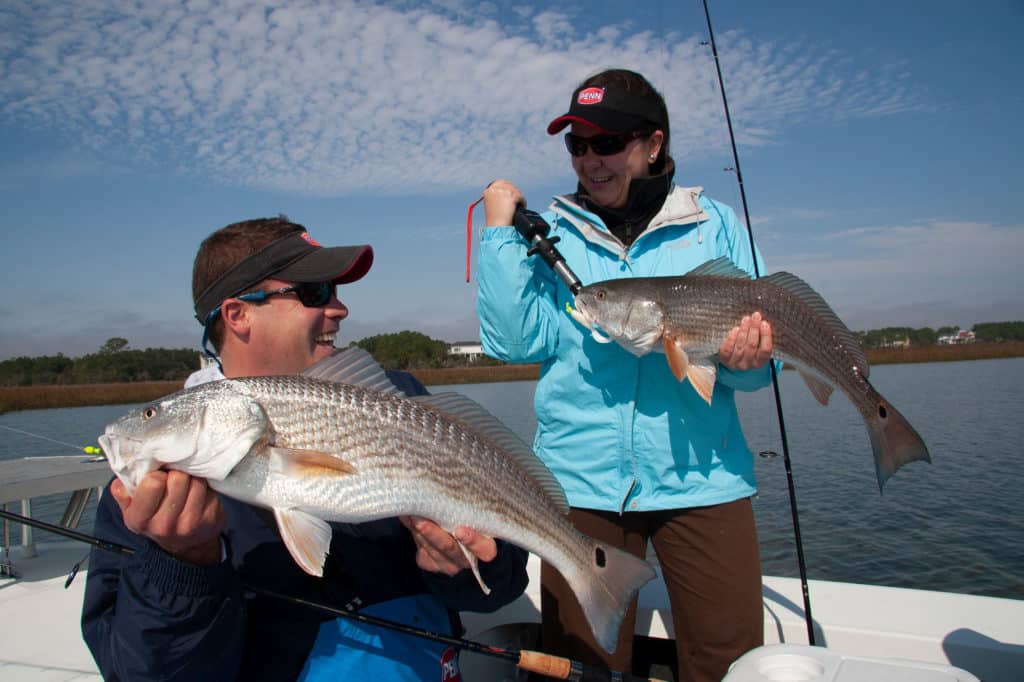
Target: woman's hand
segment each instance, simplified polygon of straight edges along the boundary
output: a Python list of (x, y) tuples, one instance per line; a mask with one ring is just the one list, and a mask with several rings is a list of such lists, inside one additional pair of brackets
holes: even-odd
[(719, 362), (727, 368), (738, 371), (759, 368), (765, 365), (770, 358), (773, 350), (773, 338), (770, 324), (763, 320), (759, 311), (748, 316), (744, 316), (739, 325), (731, 330), (723, 342), (718, 354)]
[(519, 189), (513, 184), (506, 180), (499, 179), (491, 183), (483, 192), (483, 196), (485, 211), (485, 226), (506, 226), (512, 224), (513, 215), (517, 205), (527, 206), (525, 198)]

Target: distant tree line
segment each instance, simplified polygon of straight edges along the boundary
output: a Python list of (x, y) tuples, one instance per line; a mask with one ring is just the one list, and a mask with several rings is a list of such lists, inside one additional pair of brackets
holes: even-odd
[(193, 349), (172, 349), (150, 348), (143, 350), (126, 349), (127, 343), (112, 348), (109, 340), (100, 351), (77, 358), (70, 358), (63, 355), (34, 357), (20, 357), (0, 362), (0, 386), (21, 386), (51, 384), (90, 384), (183, 379), (200, 366), (198, 352)]
[[(194, 349), (174, 349), (148, 348), (144, 350), (130, 349), (127, 339), (115, 337), (106, 341), (97, 352), (77, 358), (70, 358), (60, 354), (54, 356), (22, 357), (0, 361), (0, 386), (113, 383), (162, 380), (181, 380), (200, 367), (199, 352)], [(354, 343), (368, 352), (386, 369), (420, 369), (504, 364), (484, 355), (473, 358), (463, 355), (449, 355), (447, 343), (412, 330), (366, 337)], [(889, 327), (854, 333), (864, 348), (882, 348), (904, 343), (918, 347), (936, 344), (940, 336), (957, 334), (959, 327), (924, 328)], [(1024, 341), (1024, 321), (977, 323), (972, 330), (978, 342)]]
[[(957, 334), (961, 328), (947, 325), (936, 330), (930, 328), (890, 327), (853, 333), (864, 348), (881, 348), (906, 343), (907, 345), (920, 347), (938, 343), (938, 339), (943, 336)], [(1024, 321), (980, 323), (972, 327), (977, 342), (1000, 342), (1024, 340)]]
[[(0, 386), (116, 383), (161, 380), (183, 380), (200, 366), (199, 352), (194, 349), (172, 349), (150, 348), (143, 350), (130, 349), (128, 340), (116, 337), (107, 340), (96, 353), (74, 358), (59, 354), (54, 356), (22, 357), (0, 361)], [(449, 356), (447, 342), (433, 339), (419, 332), (405, 331), (364, 338), (354, 344), (366, 350), (386, 369), (418, 369), (503, 364), (488, 357)]]
[(388, 369), (399, 369), (404, 370), (505, 364), (497, 360), (481, 355), (475, 358), (464, 355), (449, 355), (447, 342), (436, 340), (418, 332), (404, 331), (399, 333), (383, 334), (365, 338), (352, 344), (369, 352), (380, 365)]

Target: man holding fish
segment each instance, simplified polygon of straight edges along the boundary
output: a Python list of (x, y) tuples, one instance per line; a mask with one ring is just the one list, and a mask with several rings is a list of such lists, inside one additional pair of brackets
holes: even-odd
[[(772, 327), (756, 312), (735, 318), (716, 349), (717, 372), (704, 387), (707, 400), (688, 382), (679, 382), (661, 357), (632, 353), (596, 334), (565, 311), (576, 302), (573, 293), (539, 259), (527, 257), (528, 245), (512, 226), (515, 207), (526, 202), (518, 187), (500, 179), (483, 191), (487, 224), (481, 238), (478, 272), (481, 337), (485, 353), (509, 362), (543, 362), (534, 402), (539, 424), (534, 448), (565, 489), (574, 523), (582, 532), (643, 557), (650, 541), (656, 551), (672, 605), (680, 679), (700, 682), (721, 680), (732, 660), (763, 642), (760, 560), (751, 497), (756, 491), (753, 458), (742, 434), (733, 392), (758, 390), (771, 382), (768, 361), (773, 351)], [(549, 123), (549, 135), (572, 126), (564, 140), (579, 184), (575, 194), (555, 197), (545, 217), (567, 263), (584, 282), (685, 273), (722, 255), (751, 275), (756, 257), (731, 208), (704, 196), (702, 188), (674, 185), (674, 162), (669, 153), (669, 119), (664, 99), (641, 74), (616, 68), (590, 76), (574, 91), (568, 112)], [(614, 653), (606, 654), (589, 633), (572, 591), (546, 564), (542, 573), (542, 647), (545, 651), (629, 672), (636, 610), (635, 600), (622, 625)]]
[[(136, 550), (130, 557), (99, 551), (92, 552), (82, 618), (83, 635), (106, 679), (220, 680), (235, 679), (286, 680), (356, 679), (405, 680), (458, 679), (452, 650), (438, 644), (245, 592), (243, 583), (448, 634), (459, 634), (457, 610), (491, 611), (515, 599), (526, 588), (525, 551), (465, 527), (453, 528), (455, 536), (422, 517), (388, 518), (361, 524), (332, 524), (318, 541), (313, 522), (299, 515), (274, 515), (213, 491), (213, 481), (177, 470), (138, 471), (130, 491), (118, 477), (108, 486), (97, 511), (95, 534)], [(336, 332), (349, 311), (337, 298), (336, 286), (361, 279), (373, 264), (370, 246), (322, 248), (302, 227), (282, 217), (235, 223), (212, 234), (199, 248), (193, 274), (193, 295), (197, 317), (204, 327), (203, 346), (214, 344), (222, 370), (202, 370), (199, 379), (292, 375), (333, 356)], [(392, 383), (408, 395), (426, 393), (422, 385), (407, 373), (387, 373)], [(319, 540), (322, 545), (301, 568), (292, 557), (304, 557)], [(321, 456), (320, 469), (342, 465)], [(119, 452), (107, 435), (107, 456)]]

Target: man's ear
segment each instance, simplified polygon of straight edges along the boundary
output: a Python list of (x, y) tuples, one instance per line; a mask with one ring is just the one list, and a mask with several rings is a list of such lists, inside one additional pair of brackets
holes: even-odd
[(249, 312), (249, 306), (242, 301), (235, 299), (228, 299), (222, 304), (221, 315), (225, 329), (225, 333), (241, 337), (247, 337), (250, 331), (251, 319)]

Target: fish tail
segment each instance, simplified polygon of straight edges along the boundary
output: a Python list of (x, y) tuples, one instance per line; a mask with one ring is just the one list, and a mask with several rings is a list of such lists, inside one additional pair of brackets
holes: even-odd
[(876, 418), (869, 422), (869, 433), (875, 460), (876, 472), (880, 490), (889, 477), (905, 464), (918, 460), (931, 461), (926, 445), (918, 433), (898, 410), (878, 395)]
[(577, 571), (571, 576), (564, 576), (577, 597), (599, 645), (610, 653), (615, 649), (621, 623), (632, 600), (642, 586), (657, 576), (652, 566), (647, 562), (616, 548), (596, 543), (591, 547), (591, 559), (588, 571)]

